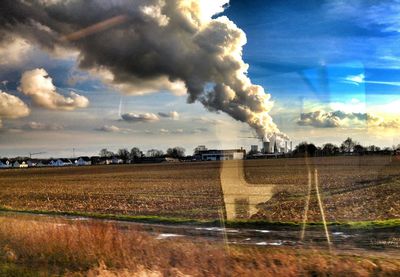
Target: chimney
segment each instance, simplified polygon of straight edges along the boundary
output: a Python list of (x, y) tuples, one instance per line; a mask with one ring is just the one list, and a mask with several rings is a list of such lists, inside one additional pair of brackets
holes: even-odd
[(264, 141), (263, 144), (263, 150), (264, 154), (270, 153), (270, 142), (268, 141)]

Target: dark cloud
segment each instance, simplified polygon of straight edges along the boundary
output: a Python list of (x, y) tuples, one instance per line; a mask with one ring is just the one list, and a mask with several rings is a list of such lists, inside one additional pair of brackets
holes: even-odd
[[(189, 104), (199, 100), (209, 111), (226, 113), (236, 120), (247, 123), (262, 137), (280, 133), (269, 114), (273, 104), (261, 86), (254, 85), (247, 76), (248, 65), (242, 60), (242, 51), (246, 41), (245, 33), (226, 17), (211, 18), (213, 15), (222, 11), (221, 7), (230, 1), (224, 0), (192, 1), (182, 0), (139, 0), (135, 1), (123, 0), (114, 1), (104, 0), (70, 1), (46, 0), (21, 1), (15, 0), (6, 0), (1, 3), (0, 16), (1, 32), (17, 34), (49, 51), (55, 51), (56, 47), (69, 48), (79, 51), (79, 67), (99, 75), (104, 82), (110, 83), (128, 94), (141, 94), (154, 91), (167, 90), (177, 93), (187, 92)], [(125, 115), (124, 120), (136, 122), (144, 120), (140, 117)]]

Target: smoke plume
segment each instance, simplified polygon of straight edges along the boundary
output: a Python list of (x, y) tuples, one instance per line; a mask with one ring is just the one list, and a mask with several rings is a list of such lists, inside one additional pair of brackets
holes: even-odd
[(274, 104), (261, 86), (253, 84), (247, 75), (248, 65), (242, 60), (242, 51), (246, 41), (246, 34), (225, 16), (218, 16), (230, 2), (226, 0), (92, 0), (80, 1), (36, 0), (30, 1), (4, 0), (2, 4), (0, 24), (5, 32), (18, 32), (19, 36), (38, 44), (44, 49), (52, 52), (57, 46), (79, 51), (78, 63), (81, 69), (100, 74), (103, 80), (112, 84), (129, 94), (141, 94), (155, 91), (168, 90), (178, 93), (187, 92), (189, 104), (199, 100), (209, 111), (226, 113), (236, 120), (249, 124), (260, 138), (278, 136), (284, 137), (268, 113)]

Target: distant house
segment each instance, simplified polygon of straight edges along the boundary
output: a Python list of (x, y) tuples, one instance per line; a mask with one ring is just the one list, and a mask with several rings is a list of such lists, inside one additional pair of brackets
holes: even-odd
[(78, 166), (88, 166), (92, 164), (92, 162), (90, 158), (88, 157), (79, 157), (76, 161), (75, 165), (76, 164)]
[(9, 168), (11, 166), (11, 162), (7, 159), (1, 159), (0, 162), (0, 168)]
[(13, 168), (28, 168), (28, 166), (27, 162), (23, 161), (15, 161), (12, 165)]
[(111, 161), (112, 164), (123, 164), (124, 163), (123, 159), (122, 159), (118, 157), (113, 157)]
[(59, 159), (57, 160), (52, 160), (50, 163), (51, 166), (58, 167), (72, 166), (73, 164), (71, 160), (67, 159)]
[(164, 160), (166, 162), (172, 163), (176, 162), (180, 162), (180, 160), (176, 158), (169, 157), (165, 157)]
[(98, 156), (93, 156), (89, 159), (91, 160), (91, 164), (93, 165), (97, 165), (102, 164), (102, 158)]
[(28, 167), (37, 167), (37, 166), (40, 161), (41, 160), (35, 159), (31, 159), (27, 161)]
[(36, 165), (36, 167), (45, 167), (49, 166), (49, 161), (47, 160), (40, 160)]

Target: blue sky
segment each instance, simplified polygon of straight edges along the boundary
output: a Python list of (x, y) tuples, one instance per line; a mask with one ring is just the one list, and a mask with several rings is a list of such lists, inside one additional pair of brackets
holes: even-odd
[[(274, 104), (271, 114), (278, 127), (296, 143), (305, 140), (321, 144), (325, 142), (341, 143), (348, 135), (365, 144), (388, 146), (399, 143), (396, 104), (400, 102), (400, 51), (398, 45), (400, 38), (400, 1), (341, 1), (337, 0), (327, 1), (248, 1), (232, 0), (225, 12), (214, 17), (225, 15), (247, 34), (247, 42), (243, 50), (243, 60), (250, 65), (248, 75), (254, 84), (261, 85), (272, 97)], [(236, 121), (225, 114), (209, 112), (200, 103), (188, 104), (185, 96), (172, 94), (167, 91), (156, 91), (150, 94), (130, 96), (102, 82), (100, 77), (79, 69), (74, 53), (50, 54), (38, 46), (34, 46), (25, 52), (20, 62), (0, 63), (0, 80), (4, 81), (1, 90), (18, 97), (32, 109), (28, 117), (2, 119), (3, 126), (0, 132), (0, 156), (18, 155), (45, 150), (47, 156), (70, 155), (71, 149), (76, 148), (80, 154), (96, 154), (103, 146), (115, 150), (122, 147), (138, 146), (143, 149), (156, 148), (165, 149), (170, 146), (183, 145), (189, 152), (200, 143), (212, 147), (247, 147), (258, 142), (253, 139), (240, 139), (254, 134), (247, 125)], [(89, 107), (71, 112), (46, 110), (35, 105), (29, 97), (18, 90), (22, 73), (37, 68), (44, 68), (61, 94), (66, 94), (72, 90), (90, 100)], [(169, 113), (174, 111), (179, 114), (179, 118), (161, 118), (155, 122), (149, 121), (134, 123), (121, 120), (121, 114)], [(332, 113), (338, 110), (348, 113), (347, 117), (341, 119), (337, 125), (321, 128)], [(376, 120), (370, 123), (354, 122), (350, 113), (371, 114)], [(323, 116), (311, 117), (299, 124), (300, 114), (319, 111)], [(33, 122), (42, 123), (41, 127), (37, 129), (26, 127)], [(106, 126), (118, 127), (118, 131), (104, 131)], [(63, 126), (56, 130), (47, 127), (52, 124)]]

